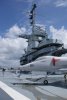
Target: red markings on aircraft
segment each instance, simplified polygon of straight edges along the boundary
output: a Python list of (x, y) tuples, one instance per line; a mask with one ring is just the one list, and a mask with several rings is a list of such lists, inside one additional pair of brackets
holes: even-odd
[(56, 62), (61, 59), (54, 58), (53, 57), (52, 62), (55, 67)]

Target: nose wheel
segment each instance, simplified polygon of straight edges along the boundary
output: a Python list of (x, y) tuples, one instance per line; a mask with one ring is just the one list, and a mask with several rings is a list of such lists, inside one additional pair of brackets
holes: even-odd
[(46, 85), (48, 84), (48, 80), (44, 80), (43, 84)]

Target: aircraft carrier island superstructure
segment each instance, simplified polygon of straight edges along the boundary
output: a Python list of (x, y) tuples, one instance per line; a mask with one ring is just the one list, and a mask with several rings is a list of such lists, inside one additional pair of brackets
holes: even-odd
[(33, 61), (39, 57), (43, 56), (46, 55), (44, 56), (49, 55), (60, 56), (65, 53), (67, 53), (67, 50), (65, 49), (64, 49), (62, 41), (56, 39), (52, 39), (48, 38), (48, 35), (46, 31), (42, 29), (42, 27), (41, 26), (37, 26), (35, 23), (34, 16), (35, 18), (35, 12), (36, 4), (33, 4), (32, 9), (31, 9), (29, 17), (30, 17), (29, 20), (30, 18), (30, 22), (32, 29), (32, 33), (30, 34), (24, 34), (19, 36), (19, 37), (24, 38), (28, 40), (27, 43), (28, 41), (28, 45), (27, 49), (20, 59), (20, 64), (23, 65)]

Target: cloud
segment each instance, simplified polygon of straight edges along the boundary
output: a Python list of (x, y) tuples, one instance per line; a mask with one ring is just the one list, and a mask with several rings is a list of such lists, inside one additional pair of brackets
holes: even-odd
[(27, 0), (27, 2), (31, 3), (35, 1), (33, 0)]
[(38, 4), (42, 5), (46, 5), (51, 4), (56, 6), (57, 7), (67, 7), (67, 0), (41, 0)]
[[(0, 66), (14, 67), (18, 67), (20, 64), (20, 58), (24, 52), (24, 48), (28, 47), (27, 46), (27, 42), (25, 41), (28, 41), (22, 38), (18, 38), (17, 34), (18, 35), (21, 34), (25, 34), (26, 32), (26, 28), (24, 27), (20, 27), (16, 24), (17, 25), (14, 25), (8, 29), (5, 33), (5, 37), (1, 37), (0, 35)], [(37, 23), (38, 28), (40, 25), (41, 29), (41, 30), (45, 30), (45, 29), (44, 25), (38, 24)], [(29, 29), (27, 32), (31, 32)]]
[(38, 5), (41, 6), (50, 4), (52, 1), (53, 0), (39, 0)]
[(53, 39), (58, 39), (62, 40), (63, 44), (64, 42), (65, 47), (67, 47), (67, 29), (63, 28), (65, 27), (63, 26), (59, 29), (54, 28), (54, 26), (50, 26), (50, 31), (52, 35)]
[(54, 3), (56, 6), (57, 7), (67, 7), (67, 0), (58, 0)]
[(1, 66), (16, 67), (20, 65), (20, 62), (19, 61), (21, 56), (24, 52), (24, 48), (28, 47), (27, 46), (27, 43), (25, 39), (21, 38), (17, 38), (19, 37), (15, 36), (21, 33), (22, 33), (22, 34), (26, 32), (24, 31), (26, 31), (24, 27), (20, 27), (17, 25), (16, 25), (12, 26), (12, 27), (8, 29), (7, 33), (5, 33), (5, 37), (1, 37), (0, 35), (0, 66)]
[[(0, 66), (14, 67), (18, 67), (20, 64), (20, 58), (24, 52), (24, 48), (28, 47), (27, 46), (27, 43), (25, 39), (21, 38), (18, 38), (17, 35), (21, 34), (25, 34), (26, 33), (26, 29), (23, 27), (19, 27), (18, 25), (14, 25), (8, 29), (6, 33), (5, 31), (5, 37), (1, 37), (0, 35)], [(62, 40), (62, 41), (65, 45), (67, 48), (67, 29), (63, 28), (65, 27), (63, 25), (60, 29), (56, 29), (54, 26), (50, 26), (50, 31), (52, 35), (52, 36), (54, 39), (58, 39)], [(40, 28), (45, 30), (45, 26), (43, 25), (37, 24), (37, 26), (41, 26), (42, 27)]]
[(31, 3), (35, 0), (15, 0), (18, 2), (23, 2), (23, 1)]
[(5, 34), (5, 36), (10, 38), (14, 38), (21, 34), (25, 34), (26, 33), (26, 29), (24, 27), (20, 27), (16, 24), (14, 25), (9, 29), (7, 31)]

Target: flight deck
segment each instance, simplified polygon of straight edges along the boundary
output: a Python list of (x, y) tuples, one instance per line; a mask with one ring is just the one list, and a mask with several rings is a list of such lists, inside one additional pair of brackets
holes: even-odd
[[(27, 84), (23, 84), (25, 83), (18, 84), (23, 81), (21, 80), (18, 78), (17, 78), (15, 74), (10, 72), (11, 71), (5, 71), (4, 75), (2, 71), (0, 71), (0, 100), (67, 100), (67, 83), (65, 83), (62, 75), (60, 75), (59, 79), (61, 79), (61, 82), (60, 80), (53, 82), (49, 82), (49, 83), (48, 85), (38, 84), (33, 85), (35, 84), (29, 84), (31, 83)], [(13, 83), (19, 83), (17, 84), (11, 84)], [(55, 78), (56, 78), (56, 76), (54, 76)], [(57, 79), (58, 77), (57, 75)]]
[(1, 89), (0, 90), (0, 100), (6, 100), (4, 99), (9, 100), (13, 100), (8, 94)]

